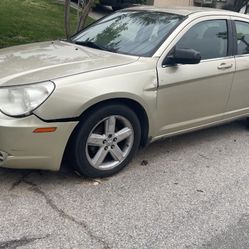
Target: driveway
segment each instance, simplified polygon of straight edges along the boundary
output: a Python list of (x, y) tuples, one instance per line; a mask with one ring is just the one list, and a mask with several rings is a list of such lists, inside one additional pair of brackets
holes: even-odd
[(118, 175), (102, 180), (91, 180), (79, 177), (72, 172), (65, 170), (59, 173), (35, 171), (24, 171), (4, 169), (0, 169), (0, 205), (1, 209), (0, 220), (0, 249), (24, 248), (29, 249), (39, 248), (64, 249), (72, 248), (93, 249), (170, 249), (191, 248), (249, 249), (249, 134), (243, 122), (236, 122), (228, 125), (176, 137), (155, 143), (140, 152), (132, 163)]

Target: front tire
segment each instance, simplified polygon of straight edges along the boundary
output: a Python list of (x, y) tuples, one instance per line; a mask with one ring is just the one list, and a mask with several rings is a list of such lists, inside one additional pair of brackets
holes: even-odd
[(98, 109), (93, 112), (83, 121), (79, 124), (75, 133), (71, 147), (71, 154), (73, 161), (74, 168), (80, 173), (89, 177), (106, 177), (114, 174), (121, 170), (129, 163), (139, 147), (141, 136), (141, 129), (139, 120), (135, 113), (128, 107), (120, 104), (113, 104)]

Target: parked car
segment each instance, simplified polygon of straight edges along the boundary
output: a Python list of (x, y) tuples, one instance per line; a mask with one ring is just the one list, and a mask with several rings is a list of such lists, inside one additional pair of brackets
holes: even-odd
[(211, 0), (194, 0), (194, 4), (198, 6), (206, 6), (210, 7), (214, 5), (216, 2), (217, 1)]
[(134, 4), (138, 4), (145, 3), (145, 1), (141, 0), (99, 0), (100, 4), (105, 5), (111, 6), (114, 11), (117, 10), (124, 8), (129, 7)]
[(0, 163), (2, 167), (59, 170), (61, 163), (65, 160), (80, 173), (92, 177), (104, 177), (114, 174), (126, 166), (137, 152), (138, 148), (163, 137), (168, 137), (208, 127), (240, 118), (248, 117), (249, 113), (249, 20), (248, 16), (233, 12), (195, 8), (167, 8), (141, 7), (119, 11), (97, 22), (73, 36), (70, 41), (61, 41), (45, 42), (0, 49)]

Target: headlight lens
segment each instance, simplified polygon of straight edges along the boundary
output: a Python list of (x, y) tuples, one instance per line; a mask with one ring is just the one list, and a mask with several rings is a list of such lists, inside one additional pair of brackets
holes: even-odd
[(6, 87), (0, 88), (0, 111), (5, 114), (9, 116), (16, 117), (28, 116), (48, 98), (53, 91), (55, 87), (54, 83), (50, 81), (46, 82), (33, 84), (17, 86)]

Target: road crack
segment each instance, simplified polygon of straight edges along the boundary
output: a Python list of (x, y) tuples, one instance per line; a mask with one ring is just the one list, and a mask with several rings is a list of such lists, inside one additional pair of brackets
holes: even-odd
[(15, 249), (21, 246), (24, 246), (33, 242), (37, 240), (40, 240), (46, 238), (51, 235), (47, 235), (43, 237), (33, 237), (31, 238), (23, 237), (19, 239), (4, 241), (0, 242), (0, 249)]
[(103, 245), (103, 249), (111, 249), (111, 248), (107, 242), (100, 237), (94, 234), (93, 233), (85, 222), (76, 220), (74, 217), (66, 213), (64, 210), (60, 209), (48, 195), (38, 187), (38, 185), (32, 182), (27, 180), (28, 179), (23, 178), (22, 181), (24, 183), (30, 186), (31, 186), (30, 190), (38, 194), (44, 198), (46, 202), (54, 211), (58, 213), (58, 215), (65, 219), (66, 219), (80, 226), (85, 230), (87, 234), (91, 239), (96, 241), (100, 244)]
[(15, 181), (11, 186), (9, 190), (10, 191), (14, 190), (14, 189), (22, 183), (25, 179), (27, 177), (32, 173), (30, 172), (24, 172), (26, 173), (22, 174), (22, 176)]

